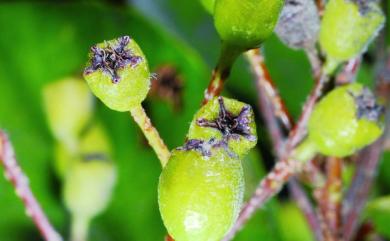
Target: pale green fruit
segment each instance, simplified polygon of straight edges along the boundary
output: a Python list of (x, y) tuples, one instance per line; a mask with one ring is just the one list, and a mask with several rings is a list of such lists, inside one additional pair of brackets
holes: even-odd
[(112, 150), (111, 144), (105, 129), (104, 128), (100, 123), (95, 123), (89, 127), (81, 138), (79, 148), (82, 153), (104, 153), (108, 155), (109, 156), (111, 156)]
[(214, 17), (214, 24), (222, 40), (228, 45), (237, 47), (243, 50), (255, 48), (259, 46), (263, 42), (272, 34), (276, 24), (283, 5), (284, 0), (215, 0)]
[(76, 150), (72, 151), (63, 144), (58, 142), (55, 146), (55, 157), (54, 168), (57, 175), (61, 178), (63, 178), (72, 165), (78, 158), (79, 152), (84, 153), (100, 153), (99, 156), (104, 156), (108, 158), (111, 156), (111, 145), (104, 129), (99, 123), (95, 123), (87, 128), (85, 132), (78, 141), (78, 145)]
[(68, 78), (51, 83), (44, 87), (43, 92), (43, 102), (50, 128), (55, 138), (64, 144), (69, 150), (74, 151), (77, 147), (77, 140), (82, 130), (90, 119), (93, 112), (93, 97), (84, 81), (77, 78)]
[(244, 188), (244, 180), (243, 171), (240, 160), (231, 156), (222, 147), (211, 147), (210, 151), (207, 147), (201, 147), (203, 151), (209, 150), (211, 153), (206, 154), (199, 150), (174, 150), (170, 159), (167, 165), (164, 169), (160, 177), (158, 190), (159, 206), (162, 218), (169, 234), (177, 241), (219, 241), (234, 223), (239, 213), (242, 203)]
[[(255, 124), (253, 111), (249, 105), (236, 100), (223, 97), (216, 97), (203, 106), (195, 115), (191, 123), (189, 131), (187, 135), (187, 139), (197, 139), (207, 141), (213, 138), (220, 140), (225, 140), (232, 151), (240, 156), (244, 155), (252, 148), (256, 145), (257, 141), (256, 124)], [(213, 128), (210, 124), (215, 126)]]
[(383, 26), (385, 19), (383, 13), (377, 3), (373, 1), (366, 1), (364, 6), (360, 6), (355, 2), (347, 0), (329, 0), (322, 20), (320, 32), (320, 44), (329, 59), (331, 58), (337, 61), (344, 61), (352, 58), (366, 50), (367, 46), (377, 33)]
[(66, 174), (66, 173), (70, 168), (74, 160), (77, 159), (77, 153), (69, 151), (69, 149), (61, 143), (56, 143), (54, 149), (54, 170), (58, 177), (63, 178)]
[(133, 108), (139, 106), (146, 97), (150, 87), (150, 74), (147, 61), (142, 51), (135, 41), (127, 36), (98, 44), (92, 47), (89, 55), (90, 59), (84, 72), (84, 76), (93, 93), (106, 105), (110, 108), (117, 111), (128, 111)]
[(214, 10), (215, 1), (217, 0), (200, 0), (205, 9), (211, 14), (213, 14)]
[(112, 191), (116, 181), (116, 169), (114, 165), (111, 161), (98, 158), (95, 158), (96, 152), (88, 157), (84, 156), (78, 160), (74, 161), (71, 167), (66, 173), (63, 191), (63, 195), (65, 204), (73, 216), (77, 216), (78, 219), (83, 219), (87, 220), (91, 219), (102, 212), (107, 207), (112, 195)]
[(308, 124), (309, 140), (313, 142), (320, 153), (331, 156), (344, 157), (352, 154), (358, 150), (370, 144), (379, 138), (383, 131), (383, 127), (381, 122), (382, 118), (382, 107), (375, 102), (375, 99), (370, 91), (359, 84), (355, 83), (337, 88), (326, 95), (316, 106), (311, 116)]

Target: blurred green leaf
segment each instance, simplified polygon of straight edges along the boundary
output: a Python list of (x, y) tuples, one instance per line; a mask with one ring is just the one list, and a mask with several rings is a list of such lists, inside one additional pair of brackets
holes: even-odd
[(366, 211), (366, 215), (368, 219), (372, 220), (373, 223), (377, 232), (387, 238), (390, 238), (390, 231), (389, 227), (390, 219), (390, 196), (386, 196), (384, 197), (378, 198), (371, 201), (367, 204)]

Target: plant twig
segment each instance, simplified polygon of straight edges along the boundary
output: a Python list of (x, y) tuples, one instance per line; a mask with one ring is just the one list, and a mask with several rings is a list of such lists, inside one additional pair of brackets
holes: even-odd
[(299, 183), (295, 178), (292, 178), (288, 183), (288, 187), (292, 196), (297, 203), (299, 207), (303, 212), (310, 227), (315, 236), (316, 240), (319, 241), (323, 240), (323, 235), (321, 232), (321, 226), (317, 217), (314, 209), (312, 204), (303, 190), (303, 189)]
[(14, 150), (7, 136), (4, 132), (0, 130), (0, 163), (4, 166), (5, 170), (5, 176), (8, 181), (12, 183), (16, 192), (17, 196), (23, 201), (28, 216), (31, 217), (36, 226), (46, 241), (62, 241), (61, 237), (53, 227), (50, 223), (39, 204), (31, 190), (29, 185), (29, 181), (25, 174), (24, 174), (15, 157)]
[(211, 79), (207, 88), (204, 94), (204, 98), (202, 102), (202, 106), (206, 104), (212, 99), (217, 96), (219, 96), (223, 89), (225, 81), (229, 77), (231, 70), (233, 64), (241, 52), (231, 46), (223, 43), (220, 57), (217, 65), (214, 69), (212, 73)]
[(303, 163), (293, 159), (294, 148), (306, 135), (306, 125), (316, 102), (322, 94), (323, 87), (329, 78), (326, 74), (322, 73), (315, 86), (305, 105), (301, 116), (296, 126), (290, 133), (290, 135), (287, 141), (287, 148), (279, 160), (274, 167), (260, 183), (255, 192), (248, 202), (243, 208), (236, 222), (223, 240), (224, 241), (231, 240), (244, 224), (253, 214), (261, 206), (270, 198), (277, 194), (286, 182), (295, 174), (301, 171), (303, 167)]
[(141, 105), (140, 106), (133, 108), (130, 112), (132, 116), (143, 132), (148, 141), (149, 144), (153, 149), (157, 155), (163, 167), (167, 164), (168, 161), (170, 156), (170, 152), (164, 142), (161, 138), (158, 132), (152, 124), (148, 116), (146, 115), (145, 111)]
[(341, 178), (342, 172), (342, 164), (343, 160), (339, 158), (329, 157), (326, 162), (327, 181), (324, 186), (318, 193), (317, 200), (319, 204), (319, 208), (320, 214), (325, 225), (323, 225), (324, 230), (323, 231), (326, 238), (325, 240), (332, 240), (337, 241), (342, 240), (341, 230), (342, 222), (341, 214), (342, 192), (342, 182)]
[[(283, 144), (285, 139), (280, 126), (278, 123), (278, 117), (284, 125), (287, 130), (290, 130), (291, 126), (293, 126), (293, 121), (283, 101), (279, 95), (266, 67), (264, 59), (259, 50), (251, 50), (246, 53), (247, 59), (251, 66), (252, 70), (255, 74), (255, 80), (260, 111), (265, 119), (265, 123), (270, 134), (275, 154), (280, 158), (283, 152)], [(318, 240), (322, 240), (321, 233), (321, 229), (311, 202), (296, 179), (289, 180), (289, 188), (293, 197), (307, 219), (308, 223), (317, 239)], [(276, 108), (280, 111), (275, 111)]]
[[(288, 130), (292, 128), (293, 122), (291, 116), (288, 112), (285, 104), (281, 98), (274, 84), (264, 63), (263, 57), (260, 53), (260, 49), (254, 49), (246, 52), (246, 56), (251, 65), (252, 70), (256, 76), (256, 85), (259, 92), (264, 94), (268, 98), (263, 102), (269, 102), (271, 105), (275, 116), (280, 120), (284, 127)], [(274, 125), (271, 130), (274, 132), (276, 127)], [(262, 98), (262, 95), (260, 93), (259, 98)]]

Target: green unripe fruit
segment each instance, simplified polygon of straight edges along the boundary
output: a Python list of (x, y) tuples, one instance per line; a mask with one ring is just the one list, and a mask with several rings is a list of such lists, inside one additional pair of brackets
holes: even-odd
[(79, 148), (81, 153), (95, 153), (95, 152), (108, 154), (106, 155), (111, 156), (112, 151), (111, 144), (109, 140), (108, 136), (103, 126), (99, 123), (95, 123), (89, 127), (84, 134), (81, 139)]
[(150, 86), (150, 74), (146, 58), (137, 43), (128, 36), (125, 36), (120, 38), (98, 44), (92, 47), (89, 55), (90, 59), (84, 72), (84, 76), (93, 93), (105, 104), (110, 108), (117, 111), (127, 111), (139, 105), (147, 96)]
[(58, 177), (63, 178), (66, 174), (66, 173), (70, 168), (72, 166), (72, 162), (77, 158), (77, 152), (73, 152), (69, 151), (69, 149), (61, 143), (56, 143), (55, 147), (54, 148), (54, 170)]
[(316, 106), (309, 120), (308, 126), (309, 140), (313, 142), (320, 153), (331, 156), (342, 157), (350, 155), (356, 151), (370, 144), (380, 137), (383, 131), (383, 127), (381, 122), (382, 118), (383, 107), (377, 104), (373, 95), (368, 89), (359, 84), (355, 83), (337, 88), (326, 95)]
[(385, 18), (378, 4), (374, 1), (362, 1), (340, 0), (329, 0), (322, 20), (320, 34), (320, 44), (329, 59), (331, 58), (337, 61), (344, 61), (354, 57), (365, 51), (368, 45), (382, 27), (385, 20)]
[(258, 47), (266, 39), (271, 35), (278, 20), (279, 14), (283, 5), (283, 0), (215, 0), (214, 17), (215, 26), (222, 40), (228, 45), (240, 48), (242, 51)]
[(114, 185), (116, 181), (116, 169), (112, 162), (108, 160), (102, 160), (96, 154), (92, 154), (89, 156), (85, 156), (81, 159), (74, 162), (70, 170), (67, 172), (64, 185), (64, 200), (67, 207), (73, 215), (81, 216), (87, 219), (91, 219), (100, 213), (105, 209), (109, 202)]
[(215, 1), (217, 0), (200, 0), (204, 8), (211, 14), (213, 14), (214, 10)]
[(77, 140), (81, 132), (85, 127), (90, 119), (93, 111), (93, 97), (84, 81), (76, 78), (67, 78), (63, 80), (48, 84), (43, 90), (43, 103), (45, 108), (49, 126), (55, 138), (66, 146), (69, 151), (74, 151), (77, 147)]
[(253, 111), (249, 105), (236, 100), (222, 97), (216, 97), (203, 106), (195, 115), (191, 123), (189, 131), (187, 135), (187, 139), (196, 139), (206, 141), (215, 138), (218, 140), (224, 140), (227, 144), (230, 150), (240, 156), (244, 155), (252, 148), (256, 145), (257, 141), (256, 124), (255, 124)]
[(170, 159), (167, 165), (164, 169), (160, 177), (158, 190), (159, 206), (164, 223), (170, 235), (177, 241), (219, 241), (235, 222), (240, 210), (243, 201), (244, 185), (244, 180), (243, 171), (240, 160), (226, 152), (224, 148), (219, 146), (218, 142), (211, 141), (206, 143), (196, 140), (190, 140), (187, 145), (179, 150), (174, 150)]

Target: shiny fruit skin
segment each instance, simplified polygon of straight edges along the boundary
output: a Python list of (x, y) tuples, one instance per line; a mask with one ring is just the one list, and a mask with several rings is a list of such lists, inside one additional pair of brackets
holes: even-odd
[(372, 39), (376, 36), (377, 32), (382, 28), (385, 18), (380, 8), (375, 2), (371, 2), (364, 11), (363, 14), (358, 5), (352, 1), (342, 0), (330, 0), (326, 7), (321, 25), (320, 36), (320, 45), (328, 57), (340, 61), (345, 61), (363, 52)]
[(319, 152), (325, 155), (340, 157), (344, 157), (352, 154), (356, 151), (373, 142), (382, 134), (383, 130), (381, 123), (369, 120), (363, 117), (359, 119), (357, 116), (357, 104), (354, 95), (356, 96), (364, 90), (362, 85), (356, 83), (336, 88), (325, 96), (318, 104), (315, 108), (310, 118), (308, 126), (309, 135), (309, 139), (314, 142)]
[(255, 48), (259, 46), (263, 42), (272, 34), (278, 19), (284, 1), (280, 0), (216, 0), (214, 8), (214, 24), (221, 38), (226, 44), (237, 47), (243, 50)]
[(244, 188), (244, 181), (243, 170), (239, 159), (229, 156), (223, 148), (213, 149), (213, 154), (210, 156), (203, 156), (200, 152), (193, 150), (174, 150), (170, 159), (167, 165), (160, 176), (158, 192), (160, 211), (165, 225), (170, 235), (177, 241), (219, 241), (233, 224), (238, 216), (242, 204)]

